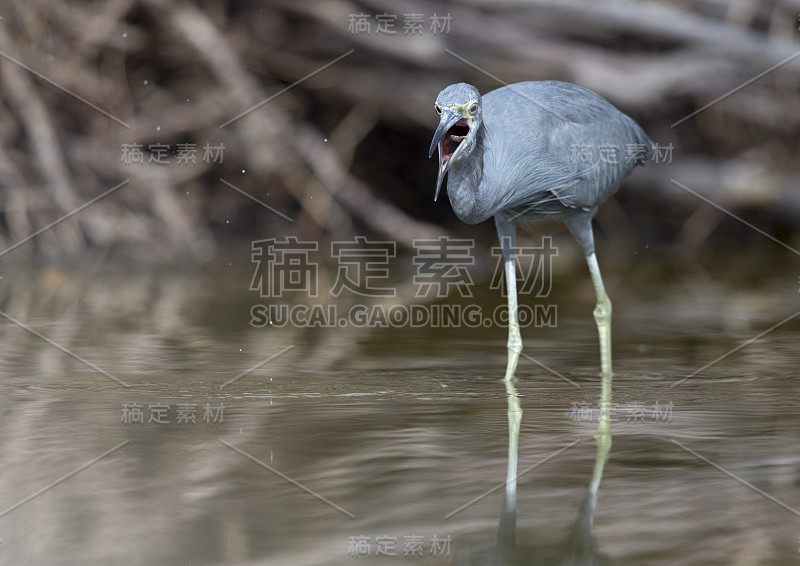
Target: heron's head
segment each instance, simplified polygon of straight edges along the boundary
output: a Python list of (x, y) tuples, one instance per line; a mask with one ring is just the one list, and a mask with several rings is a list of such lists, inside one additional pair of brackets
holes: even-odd
[(482, 111), (480, 94), (474, 86), (464, 83), (459, 83), (448, 86), (440, 92), (436, 99), (435, 108), (440, 115), (440, 121), (430, 146), (429, 157), (433, 154), (435, 148), (438, 147), (439, 163), (437, 182), (434, 201), (438, 198), (441, 185), (447, 171), (453, 163), (464, 159), (474, 150), (476, 135), (481, 121)]

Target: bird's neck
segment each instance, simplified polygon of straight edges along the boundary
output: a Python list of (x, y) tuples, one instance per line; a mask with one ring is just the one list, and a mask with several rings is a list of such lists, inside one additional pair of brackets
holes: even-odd
[(475, 146), (466, 158), (458, 162), (453, 163), (448, 173), (448, 180), (447, 189), (452, 208), (459, 219), (468, 224), (476, 224), (489, 217), (483, 213), (479, 197), (479, 188), (483, 177), (484, 139), (483, 127), (476, 132)]

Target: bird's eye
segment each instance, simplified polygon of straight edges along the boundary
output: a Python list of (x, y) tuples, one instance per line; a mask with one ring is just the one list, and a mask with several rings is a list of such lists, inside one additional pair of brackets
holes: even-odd
[(437, 104), (435, 104), (435, 109), (438, 114), (441, 114), (442, 112), (442, 108)]
[(473, 102), (469, 107), (468, 110), (470, 115), (471, 114), (472, 115), (476, 113), (478, 108), (478, 104), (477, 102)]

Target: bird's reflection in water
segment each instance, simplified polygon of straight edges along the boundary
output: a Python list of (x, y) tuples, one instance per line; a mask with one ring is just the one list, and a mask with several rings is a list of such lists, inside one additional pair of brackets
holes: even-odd
[(506, 381), (508, 405), (509, 439), (508, 468), (505, 494), (501, 508), (496, 544), (492, 547), (456, 557), (456, 564), (473, 565), (513, 565), (596, 566), (618, 564), (616, 560), (600, 554), (592, 534), (593, 519), (600, 483), (611, 445), (611, 433), (609, 413), (611, 402), (611, 375), (603, 375), (600, 402), (600, 416), (595, 436), (597, 451), (592, 477), (576, 518), (564, 539), (556, 543), (523, 541), (518, 541), (516, 534), (516, 503), (518, 443), (522, 412), (518, 393), (512, 381)]

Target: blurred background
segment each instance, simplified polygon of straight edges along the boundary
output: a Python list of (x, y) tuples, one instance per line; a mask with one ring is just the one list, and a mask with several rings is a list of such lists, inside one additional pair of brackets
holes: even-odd
[[(416, 236), (459, 233), (494, 246), (493, 223), (476, 228), (462, 226), (445, 200), (432, 203), (436, 164), (425, 155), (437, 120), (432, 103), (443, 86), (464, 80), (486, 93), (506, 82), (553, 79), (573, 82), (601, 94), (638, 121), (663, 150), (661, 161), (636, 172), (598, 216), (602, 255), (618, 254), (623, 261), (647, 243), (653, 253), (687, 258), (735, 253), (737, 260), (787, 251), (702, 200), (703, 196), (793, 247), (800, 246), (797, 148), (800, 135), (800, 70), (797, 3), (789, 0), (658, 2), (489, 2), (203, 1), (115, 0), (104, 2), (29, 2), (6, 0), (0, 9), (0, 79), (0, 247), (7, 248), (129, 178), (129, 183), (2, 257), (1, 261), (75, 262), (91, 249), (141, 262), (226, 262), (237, 259), (241, 241), (286, 233), (314, 239), (350, 239), (354, 233), (396, 240), (402, 252)], [(234, 189), (227, 182), (292, 219), (291, 223)], [(697, 195), (669, 182), (673, 178)]]
[[(506, 83), (557, 78), (594, 90), (636, 120), (659, 146), (658, 157), (633, 173), (595, 218), (598, 257), (614, 308), (614, 440), (594, 518), (596, 550), (622, 564), (790, 564), (797, 554), (800, 471), (797, 382), (800, 294), (800, 7), (795, 0), (574, 1), (118, 0), (1, 0), (0, 16), (0, 561), (7, 564), (352, 564), (351, 537), (389, 537), (424, 536), (424, 563), (445, 563), (429, 551), (432, 536), (452, 537), (452, 556), (468, 564), (482, 561), (498, 530), (499, 491), (446, 520), (445, 516), (505, 479), (508, 439), (507, 402), (501, 380), (506, 361), (506, 329), (499, 327), (255, 327), (250, 309), (261, 302), (253, 241), (293, 237), (318, 244), (320, 296), (280, 298), (349, 308), (353, 303), (434, 307), (471, 302), (491, 312), (506, 307), (500, 291), (491, 288), (497, 241), (493, 221), (470, 227), (457, 220), (446, 197), (433, 202), (437, 160), (426, 156), (436, 124), (435, 97), (447, 85), (464, 80), (485, 93)], [(517, 372), (524, 414), (520, 436), (520, 469), (533, 469), (519, 481), (516, 564), (571, 548), (555, 548), (576, 518), (595, 459), (593, 412), (600, 386), (593, 289), (578, 247), (561, 224), (542, 224), (520, 233), (520, 246), (537, 245), (549, 234), (558, 250), (548, 297), (522, 296), (521, 303), (557, 307), (556, 325), (523, 329), (524, 357)], [(475, 240), (472, 296), (418, 297), (413, 282), (413, 240), (440, 236)], [(389, 271), (396, 296), (388, 299), (328, 294), (337, 273), (329, 244), (357, 237), (397, 243)], [(168, 406), (167, 422), (125, 423), (125, 406)], [(266, 469), (265, 464), (319, 493), (355, 516), (344, 515)], [(197, 406), (196, 423), (177, 422), (177, 406), (187, 402)], [(720, 466), (780, 501), (781, 507), (713, 466)], [(224, 421), (204, 420), (205, 406), (224, 409)], [(372, 557), (381, 564), (403, 563), (404, 558)]]

